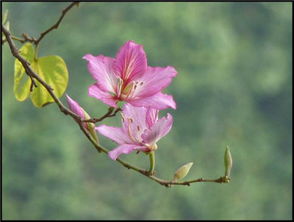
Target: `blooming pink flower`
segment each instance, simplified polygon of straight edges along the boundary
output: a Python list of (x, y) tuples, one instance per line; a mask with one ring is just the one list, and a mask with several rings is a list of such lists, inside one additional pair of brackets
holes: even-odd
[(86, 54), (83, 58), (88, 61), (88, 70), (92, 76), (97, 82), (89, 87), (89, 96), (94, 97), (113, 107), (117, 107), (116, 103), (119, 101), (125, 101), (137, 107), (151, 107), (160, 110), (170, 107), (174, 109), (177, 108), (172, 96), (160, 92), (171, 83), (172, 78), (176, 76), (177, 72), (172, 66), (163, 67), (151, 67), (147, 66), (147, 59), (142, 45), (137, 44), (132, 41), (127, 41), (120, 49), (115, 58), (107, 57), (102, 55), (94, 56), (90, 54)]
[(109, 157), (114, 160), (116, 160), (120, 154), (128, 154), (133, 151), (136, 150), (145, 152), (149, 152), (157, 149), (157, 142), (169, 132), (172, 126), (173, 120), (172, 116), (168, 112), (167, 116), (160, 119), (158, 119), (158, 110), (151, 108), (139, 107), (135, 107), (129, 104), (125, 104), (122, 111), (122, 127), (112, 127), (104, 125), (101, 125), (95, 128), (99, 133), (109, 138), (115, 142), (119, 144), (119, 146), (108, 153)]

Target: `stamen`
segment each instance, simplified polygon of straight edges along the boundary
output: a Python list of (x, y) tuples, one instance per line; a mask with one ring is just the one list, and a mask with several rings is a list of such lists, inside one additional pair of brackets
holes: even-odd
[(125, 62), (124, 67), (123, 75), (125, 80), (127, 80), (132, 72), (133, 71), (134, 61), (135, 63), (134, 59), (130, 59), (128, 62), (127, 58), (124, 62)]
[(129, 123), (128, 126), (128, 134), (132, 141), (136, 143), (137, 141), (133, 136), (131, 132), (131, 128), (130, 123), (134, 122), (133, 121), (133, 119), (132, 118), (128, 118)]
[(117, 92), (117, 97), (119, 98), (121, 96), (122, 92), (121, 92), (123, 84), (123, 81), (119, 76), (118, 80), (116, 94)]

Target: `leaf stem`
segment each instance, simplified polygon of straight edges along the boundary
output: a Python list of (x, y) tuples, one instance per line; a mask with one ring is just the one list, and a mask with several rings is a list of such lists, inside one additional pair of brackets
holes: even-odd
[(152, 151), (149, 153), (150, 165), (149, 174), (152, 175), (154, 175), (155, 163), (155, 153), (156, 152)]

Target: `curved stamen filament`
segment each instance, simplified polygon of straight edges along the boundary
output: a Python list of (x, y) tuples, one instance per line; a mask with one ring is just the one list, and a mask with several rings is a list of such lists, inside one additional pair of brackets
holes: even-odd
[(128, 134), (131, 139), (133, 142), (138, 143), (137, 139), (133, 137), (131, 127), (131, 123), (133, 123), (133, 119), (131, 118), (126, 119), (128, 120)]
[(118, 79), (116, 90), (116, 93), (118, 98), (121, 96), (122, 92), (123, 81), (119, 76)]

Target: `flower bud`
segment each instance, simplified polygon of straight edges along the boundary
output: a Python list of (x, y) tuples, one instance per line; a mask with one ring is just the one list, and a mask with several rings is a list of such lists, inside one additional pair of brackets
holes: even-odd
[(233, 163), (231, 153), (229, 148), (228, 145), (225, 151), (224, 159), (225, 171), (225, 177), (229, 177), (228, 178), (230, 177), (230, 173), (232, 168)]
[(176, 181), (184, 178), (188, 173), (193, 164), (193, 162), (190, 162), (186, 164), (177, 169), (174, 175), (173, 181)]
[[(81, 117), (82, 120), (86, 120), (91, 119), (91, 118), (87, 112), (74, 100), (70, 97), (71, 96), (66, 95), (66, 99), (70, 110), (74, 113), (80, 117)], [(86, 128), (91, 135), (91, 136), (99, 145), (99, 141), (95, 130), (95, 124), (90, 122), (85, 122), (81, 124), (84, 126), (82, 127)]]

